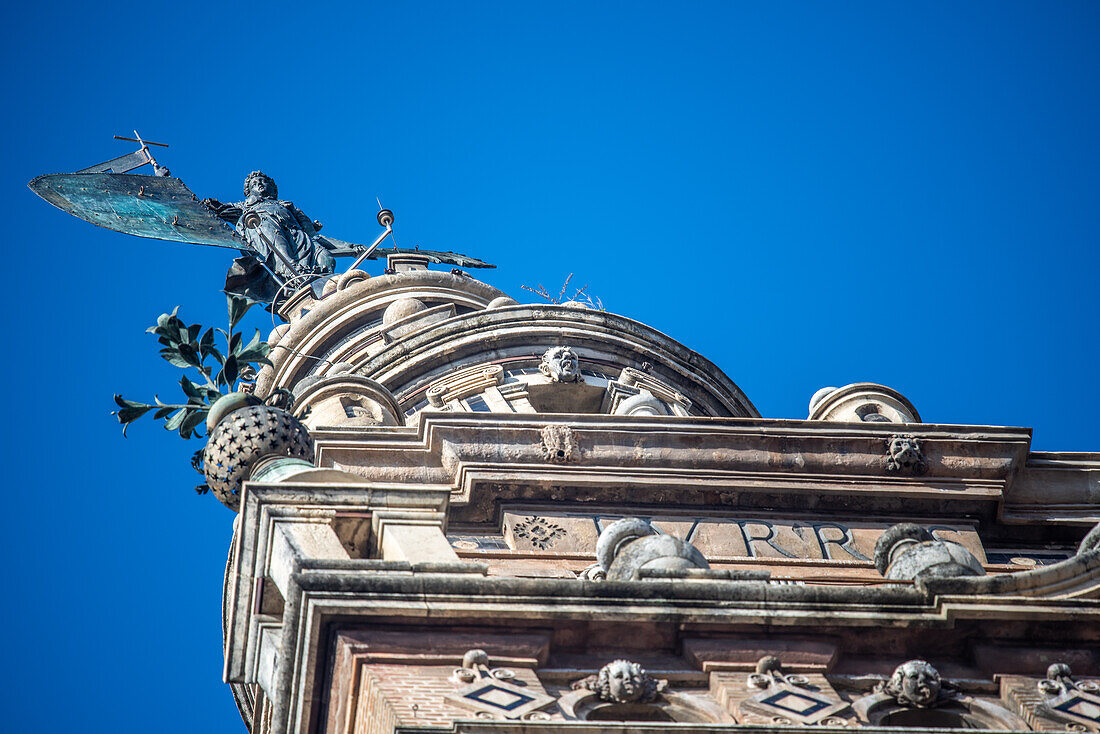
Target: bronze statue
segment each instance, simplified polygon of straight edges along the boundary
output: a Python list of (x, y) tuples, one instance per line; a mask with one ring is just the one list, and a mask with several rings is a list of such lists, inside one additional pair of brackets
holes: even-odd
[[(45, 174), (30, 181), (29, 188), (51, 204), (94, 225), (140, 237), (237, 249), (242, 253), (227, 273), (225, 291), (269, 304), (287, 297), (295, 290), (308, 286), (318, 292), (325, 276), (335, 272), (335, 257), (355, 257), (350, 268), (356, 268), (365, 260), (411, 253), (433, 263), (475, 268), (494, 267), (488, 263), (458, 253), (378, 247), (392, 233), (393, 213), (383, 208), (377, 214), (378, 223), (386, 230), (369, 246), (320, 235), (321, 223), (311, 220), (291, 202), (279, 200), (275, 180), (259, 171), (246, 177), (243, 202), (224, 204), (214, 199), (199, 199), (186, 185), (153, 157), (149, 146), (168, 146), (142, 139), (135, 130), (134, 138), (115, 136), (121, 140), (139, 143), (139, 150), (72, 173)], [(152, 165), (153, 175), (133, 173), (146, 165)]]
[(291, 202), (279, 200), (276, 182), (261, 171), (254, 171), (247, 176), (244, 185), (245, 201), (232, 204), (224, 204), (214, 199), (205, 199), (204, 203), (220, 218), (234, 225), (237, 233), (255, 252), (242, 250), (242, 257), (235, 260), (227, 275), (225, 291), (249, 296), (257, 300), (270, 301), (281, 284), (273, 283), (269, 273), (274, 272), (284, 283), (298, 281), (302, 276), (334, 273), (336, 260), (317, 238), (322, 223), (310, 219)]

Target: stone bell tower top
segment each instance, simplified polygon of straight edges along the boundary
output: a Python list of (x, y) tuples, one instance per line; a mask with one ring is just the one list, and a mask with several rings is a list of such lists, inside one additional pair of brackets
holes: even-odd
[[(403, 255), (391, 273), (371, 278), (356, 270), (328, 283), (321, 298), (295, 301), (287, 311), (290, 322), (275, 329), (270, 336), (273, 366), (260, 372), (256, 393), (262, 396), (280, 387), (298, 393), (319, 383), (335, 384), (351, 375), (375, 381), (393, 395), (400, 412), (391, 418), (398, 424), (413, 423), (422, 410), (482, 412), (759, 417), (758, 412), (742, 391), (711, 362), (661, 333), (632, 320), (575, 304), (521, 305), (498, 290), (459, 271), (445, 273), (425, 269), (423, 264)], [(566, 346), (578, 363), (577, 379), (563, 382), (541, 368), (548, 350)]]
[[(141, 150), (74, 173), (40, 176), (29, 185), (47, 201), (90, 222), (144, 237), (226, 247), (243, 253), (226, 274), (232, 325), (258, 300), (287, 321), (258, 343), (220, 360), (228, 389), (237, 383), (238, 363), (265, 364), (249, 388), (230, 393), (184, 382), (188, 405), (142, 404), (116, 397), (124, 424), (152, 410), (185, 437), (205, 418), (210, 429), (201, 464), (211, 490), (237, 516), (224, 585), (225, 676), (252, 734), (650, 734), (837, 729), (1100, 731), (1100, 455), (1031, 451), (1029, 428), (922, 423), (916, 407), (895, 389), (862, 382), (816, 392), (804, 420), (763, 418), (739, 387), (706, 358), (645, 324), (576, 302), (526, 305), (457, 269), (439, 273), (428, 266), (492, 267), (457, 253), (377, 248), (392, 234), (393, 213), (379, 211), (380, 235), (368, 246), (332, 239), (258, 172), (248, 177), (244, 202), (201, 200), (154, 160), (137, 134)], [(169, 356), (215, 352), (173, 313), (155, 327)], [(357, 266), (385, 254), (388, 267), (374, 278)], [(356, 259), (337, 275), (337, 257)], [(150, 163), (155, 175), (128, 173)]]
[(429, 257), (404, 252), (378, 277), (352, 269), (282, 307), (289, 322), (271, 332), (271, 360), (255, 381), (256, 397), (293, 392), (292, 413), (313, 441), (312, 461), (292, 447), (252, 469), (243, 488), (226, 589), (226, 671), (246, 719), (257, 732), (371, 734), (397, 731), (554, 734), (596, 721), (601, 729), (661, 734), (669, 722), (719, 728), (757, 726), (1012, 730), (1100, 726), (1100, 703), (1090, 681), (1046, 670), (1049, 658), (1070, 659), (1084, 675), (1100, 675), (1092, 621), (1100, 594), (1100, 548), (1084, 528), (1100, 520), (1088, 477), (1100, 470), (1100, 455), (1031, 454), (1028, 428), (924, 424), (915, 406), (895, 389), (865, 382), (817, 391), (805, 420), (764, 419), (736, 384), (707, 359), (644, 324), (577, 303), (525, 305), (462, 272), (428, 270)]

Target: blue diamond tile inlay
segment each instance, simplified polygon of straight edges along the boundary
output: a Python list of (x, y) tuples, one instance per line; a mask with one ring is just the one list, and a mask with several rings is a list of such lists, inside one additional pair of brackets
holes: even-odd
[(534, 698), (512, 691), (490, 683), (475, 691), (468, 693), (463, 697), (506, 711), (511, 711), (535, 700)]
[(830, 702), (816, 699), (810, 696), (786, 691), (782, 691), (761, 701), (776, 708), (791, 712), (800, 716), (809, 716), (830, 706)]
[(1100, 723), (1100, 707), (1090, 701), (1079, 696), (1074, 696), (1054, 707), (1057, 710), (1072, 714), (1082, 718)]

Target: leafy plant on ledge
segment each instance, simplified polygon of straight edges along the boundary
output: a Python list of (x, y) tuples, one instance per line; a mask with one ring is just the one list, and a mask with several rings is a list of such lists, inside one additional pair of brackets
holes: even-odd
[[(244, 344), (242, 334), (235, 329), (255, 301), (227, 294), (229, 329), (211, 328), (204, 330), (200, 324), (185, 324), (178, 316), (179, 307), (158, 317), (156, 325), (146, 330), (156, 335), (161, 346), (160, 356), (174, 366), (197, 373), (197, 381), (185, 373), (179, 383), (186, 401), (182, 403), (163, 403), (155, 395), (153, 404), (129, 400), (116, 393), (114, 399), (119, 409), (112, 412), (123, 426), (123, 436), (130, 424), (153, 410), (153, 419), (164, 421), (165, 430), (177, 431), (182, 439), (206, 437), (199, 430), (204, 426), (211, 407), (221, 397), (248, 385), (248, 381), (256, 374), (257, 365), (272, 364), (267, 358), (271, 347), (261, 339), (258, 328), (250, 341)], [(191, 462), (196, 471), (202, 472), (202, 448), (194, 454)], [(204, 484), (195, 488), (201, 495), (210, 489)], [(216, 345), (216, 334), (222, 336), (222, 349)]]
[(541, 283), (535, 289), (527, 285), (521, 285), (522, 289), (536, 294), (553, 304), (558, 305), (568, 302), (579, 302), (599, 311), (606, 311), (600, 298), (592, 296), (587, 293), (588, 285), (578, 288), (571, 297), (567, 297), (568, 288), (574, 273), (570, 273), (566, 278), (558, 294), (553, 296)]

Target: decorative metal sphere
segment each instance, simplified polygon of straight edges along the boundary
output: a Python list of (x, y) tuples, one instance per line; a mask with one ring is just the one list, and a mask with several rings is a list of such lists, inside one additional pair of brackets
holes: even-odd
[(251, 470), (259, 460), (269, 456), (288, 456), (314, 461), (313, 442), (306, 429), (297, 419), (285, 411), (263, 405), (257, 405), (239, 409), (227, 414), (210, 434), (203, 456), (203, 467), (207, 483), (220, 501), (234, 512), (239, 510), (241, 489)]

